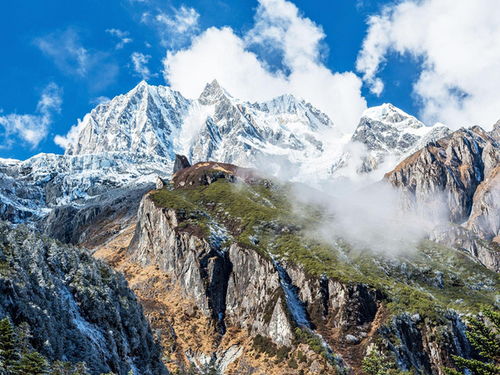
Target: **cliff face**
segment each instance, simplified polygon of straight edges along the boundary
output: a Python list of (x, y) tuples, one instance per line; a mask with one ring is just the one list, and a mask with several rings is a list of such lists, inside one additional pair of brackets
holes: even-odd
[[(256, 253), (242, 249), (236, 243), (225, 249), (218, 248), (214, 241), (206, 240), (198, 228), (180, 228), (176, 210), (165, 208), (157, 208), (152, 200), (146, 195), (139, 208), (137, 228), (129, 250), (133, 259), (146, 266), (152, 264), (156, 265), (177, 281), (187, 297), (194, 299), (195, 303), (206, 315), (211, 317), (218, 328), (220, 334), (225, 333), (225, 322), (240, 323), (254, 333), (260, 333), (270, 337), (278, 344), (290, 345), (292, 337), (290, 326), (282, 307), (284, 295), (280, 295), (279, 279), (271, 263)], [(265, 301), (271, 302), (275, 294), (277, 298), (268, 308), (266, 320), (264, 319)]]
[(435, 142), (432, 142), (403, 161), (392, 171), (385, 175), (385, 179), (401, 191), (404, 205), (409, 208), (428, 212), (434, 210), (438, 216), (464, 228), (448, 228), (448, 236), (441, 230), (432, 237), (456, 248), (462, 248), (475, 255), (480, 254), (479, 259), (489, 268), (498, 271), (498, 238), (500, 227), (500, 206), (500, 181), (499, 172), (500, 154), (498, 140), (494, 138), (494, 132), (488, 133), (478, 127), (467, 129), (461, 129)]
[(122, 230), (131, 221), (135, 220), (138, 207), (143, 195), (155, 186), (151, 183), (131, 187), (114, 189), (91, 199), (79, 206), (69, 205), (54, 207), (49, 214), (36, 223), (41, 232), (52, 238), (59, 240), (65, 243), (78, 244), (84, 243), (88, 246), (92, 247), (107, 240)]
[[(147, 194), (141, 202), (134, 236), (127, 251), (129, 258), (145, 267), (156, 267), (170, 277), (185, 298), (192, 301), (208, 319), (207, 324), (213, 329), (214, 339), (209, 363), (220, 370), (223, 362), (226, 373), (236, 374), (256, 358), (255, 347), (275, 347), (278, 353), (282, 347), (287, 354), (281, 362), (284, 367), (286, 361), (297, 361), (299, 351), (307, 349), (318, 355), (317, 360), (299, 366), (287, 368), (288, 373), (315, 373), (318, 368), (357, 373), (365, 353), (374, 342), (381, 342), (384, 348), (393, 353), (399, 366), (404, 369), (416, 369), (427, 374), (441, 374), (440, 366), (450, 363), (450, 354), (469, 354), (469, 346), (463, 335), (463, 324), (455, 313), (447, 313), (439, 319), (399, 313), (394, 307), (407, 296), (390, 294), (402, 286), (396, 283), (388, 289), (377, 287), (381, 282), (365, 283), (356, 281), (356, 270), (352, 268), (350, 281), (334, 276), (334, 271), (315, 272), (310, 264), (304, 263), (296, 256), (277, 255), (275, 251), (263, 251), (268, 234), (250, 234), (244, 226), (244, 217), (234, 217), (224, 204), (223, 198), (233, 202), (230, 191), (216, 191), (233, 184), (226, 179), (213, 181), (210, 185), (192, 186), (185, 190), (158, 191)], [(393, 278), (408, 278), (407, 283), (414, 283), (418, 272), (433, 272), (404, 264), (395, 266), (403, 274)], [(252, 341), (251, 348), (242, 341), (231, 349), (234, 356), (227, 356), (228, 347), (224, 343), (233, 339), (236, 330)], [(283, 233), (294, 231), (293, 227), (270, 220), (266, 224)], [(344, 267), (346, 264), (324, 260), (325, 270)], [(251, 191), (253, 201), (260, 201), (259, 191), (264, 194), (260, 186)], [(268, 196), (264, 201), (267, 206), (277, 208), (278, 203)], [(235, 186), (232, 192), (238, 194), (248, 188)], [(255, 220), (250, 227), (257, 228), (262, 224)], [(288, 253), (295, 250), (290, 242), (286, 249)], [(240, 205), (248, 198), (238, 195)], [(391, 273), (391, 265), (385, 266), (385, 273)], [(323, 256), (312, 252), (308, 257)], [(408, 310), (419, 310), (405, 305)], [(455, 276), (445, 275), (446, 280)], [(429, 277), (421, 277), (427, 283)]]
[(160, 360), (160, 349), (154, 341), (150, 328), (136, 299), (123, 277), (101, 262), (94, 259), (84, 250), (61, 244), (34, 234), (25, 228), (16, 228), (0, 222), (0, 316), (10, 318), (14, 325), (27, 324), (30, 329), (30, 345), (50, 360), (62, 360), (72, 362), (85, 362), (91, 374), (113, 372), (121, 375), (126, 374), (132, 369), (143, 374), (165, 374), (166, 370)]

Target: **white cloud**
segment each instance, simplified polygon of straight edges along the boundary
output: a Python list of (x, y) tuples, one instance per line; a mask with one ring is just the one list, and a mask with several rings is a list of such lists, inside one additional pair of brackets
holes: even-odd
[(53, 114), (59, 112), (62, 103), (61, 90), (55, 83), (50, 83), (44, 90), (38, 102), (36, 110), (36, 114), (19, 114), (13, 113), (0, 116), (0, 126), (3, 127), (3, 139), (2, 143), (10, 147), (14, 141), (14, 137), (17, 137), (31, 145), (34, 149), (46, 137), (52, 123)]
[(497, 0), (455, 1), (450, 0), (407, 0), (398, 4), (387, 7), (378, 15), (372, 16), (369, 20), (369, 29), (357, 62), (357, 69), (364, 73), (364, 78), (374, 93), (380, 94), (384, 86), (377, 74), (386, 60), (388, 53), (395, 52), (399, 54), (411, 56), (421, 64), (422, 71), (413, 88), (416, 95), (422, 103), (421, 115), (424, 121), (431, 123), (438, 121), (443, 122), (452, 127), (479, 124), (488, 128), (500, 117), (500, 70), (498, 66), (500, 59), (500, 8)]
[(181, 7), (175, 8), (169, 13), (161, 11), (157, 11), (153, 13), (148, 11), (142, 14), (142, 22), (143, 22), (156, 28), (160, 38), (160, 42), (162, 45), (170, 48), (179, 46), (188, 41), (198, 30), (199, 13), (194, 8), (190, 8), (182, 5)]
[(78, 119), (77, 124), (72, 126), (69, 131), (65, 136), (60, 135), (56, 135), (54, 138), (54, 143), (64, 149), (65, 149), (69, 146), (76, 143), (77, 142), (81, 132), (83, 129), (86, 123), (81, 121), (82, 120)]
[(131, 56), (134, 71), (138, 75), (144, 80), (148, 80), (152, 75), (150, 70), (147, 66), (148, 63), (151, 57), (150, 55), (146, 55), (139, 52), (134, 52)]
[(179, 8), (174, 10), (173, 14), (170, 16), (164, 13), (160, 13), (156, 15), (155, 19), (166, 27), (173, 30), (178, 33), (185, 33), (190, 31), (196, 28), (198, 24), (199, 15), (195, 9), (182, 6)]
[[(321, 28), (309, 19), (302, 16), (295, 5), (285, 0), (260, 0), (255, 17), (255, 26), (241, 38), (229, 27), (208, 29), (194, 39), (188, 48), (175, 52), (169, 51), (164, 61), (164, 72), (165, 78), (173, 88), (190, 97), (198, 96), (206, 83), (215, 79), (232, 94), (242, 99), (251, 101), (265, 100), (284, 93), (291, 93), (308, 101), (329, 115), (337, 126), (343, 131), (352, 131), (356, 125), (362, 112), (366, 107), (366, 103), (360, 92), (362, 82), (353, 72), (336, 73), (331, 71), (323, 64), (321, 53), (323, 49), (321, 42), (325, 36)], [(281, 57), (282, 69), (273, 71), (255, 50)]]
[(104, 88), (114, 81), (118, 73), (119, 69), (118, 65), (109, 58), (109, 54), (99, 51), (91, 51), (84, 47), (77, 32), (70, 28), (62, 32), (57, 32), (35, 39), (34, 43), (44, 54), (52, 60), (57, 67), (66, 75), (80, 79), (85, 79), (90, 88), (94, 90), (99, 90)]
[(73, 29), (69, 29), (61, 33), (55, 33), (39, 38), (35, 39), (35, 43), (42, 52), (52, 59), (58, 68), (65, 72), (81, 76), (85, 76), (88, 72), (88, 69), (91, 62), (90, 56), (88, 50), (81, 45), (77, 34)]
[(208, 117), (213, 115), (213, 107), (209, 106), (192, 105), (183, 121), (182, 126), (178, 135), (175, 139), (175, 143), (174, 148), (176, 153), (183, 155), (189, 155), (189, 150), (192, 144), (193, 139), (198, 135), (201, 129), (206, 122)]
[(105, 96), (99, 96), (90, 100), (89, 103), (95, 105), (103, 104), (109, 102), (111, 99), (109, 97)]
[(119, 39), (119, 41), (115, 46), (116, 49), (122, 49), (126, 44), (130, 43), (134, 40), (133, 39), (129, 37), (129, 32), (114, 28), (110, 28), (112, 29), (106, 29), (105, 31), (109, 34)]

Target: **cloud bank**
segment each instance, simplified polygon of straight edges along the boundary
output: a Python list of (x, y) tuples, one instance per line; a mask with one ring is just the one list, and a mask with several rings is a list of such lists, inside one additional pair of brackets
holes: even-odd
[(2, 140), (2, 147), (9, 148), (13, 145), (15, 136), (30, 145), (32, 149), (36, 148), (41, 141), (47, 136), (53, 119), (53, 114), (59, 112), (62, 104), (61, 89), (54, 83), (50, 83), (45, 88), (42, 93), (37, 105), (35, 114), (19, 114), (13, 113), (0, 116), (0, 125), (3, 129), (3, 134), (0, 133)]
[(357, 69), (363, 73), (363, 78), (371, 88), (373, 93), (380, 95), (383, 89), (383, 82), (377, 75), (383, 66), (389, 53), (411, 56), (421, 67), (421, 73), (413, 87), (414, 93), (422, 105), (421, 116), (426, 123), (443, 122), (451, 127), (468, 126), (476, 124), (489, 128), (500, 116), (500, 69), (498, 68), (500, 60), (500, 8), (497, 0), (455, 1), (450, 0), (408, 0), (387, 7), (378, 15), (372, 16), (368, 22), (369, 28), (357, 61)]
[[(253, 28), (241, 37), (228, 27), (219, 28), (211, 27), (195, 37), (189, 47), (176, 51), (168, 51), (164, 61), (164, 75), (169, 84), (184, 95), (193, 98), (198, 96), (206, 83), (215, 79), (234, 96), (249, 101), (262, 101), (286, 93), (291, 93), (308, 101), (329, 115), (338, 128), (346, 132), (353, 131), (367, 103), (361, 94), (362, 80), (352, 72), (333, 72), (324, 65), (322, 57), (324, 33), (322, 28), (309, 19), (301, 15), (297, 7), (290, 2), (283, 0), (260, 0), (255, 16)], [(280, 56), (281, 68), (273, 71), (266, 62), (265, 56)]]

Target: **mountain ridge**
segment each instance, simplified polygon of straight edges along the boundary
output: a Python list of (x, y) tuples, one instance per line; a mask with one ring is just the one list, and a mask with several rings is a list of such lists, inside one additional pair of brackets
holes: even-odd
[[(41, 154), (24, 161), (0, 160), (0, 216), (62, 241), (90, 248), (92, 253), (124, 272), (144, 309), (144, 313), (162, 344), (164, 362), (170, 371), (203, 373), (216, 371), (226, 374), (275, 374), (360, 373), (365, 353), (376, 349), (388, 355), (394, 368), (442, 375), (442, 365), (451, 365), (451, 355), (474, 356), (465, 335), (462, 314), (477, 312), (481, 304), (493, 304), (499, 276), (479, 263), (495, 268), (499, 258), (482, 244), (495, 234), (495, 184), (498, 174), (498, 143), (492, 140), (496, 133), (473, 128), (452, 133), (443, 126), (427, 127), (413, 117), (389, 104), (368, 109), (353, 135), (340, 134), (328, 117), (304, 101), (287, 94), (263, 103), (248, 103), (234, 98), (215, 81), (208, 84), (198, 99), (188, 100), (168, 88), (141, 83), (129, 92), (95, 108), (67, 137), (75, 142), (65, 155)], [(391, 183), (407, 203), (425, 202), (425, 195), (447, 194), (450, 226), (431, 234), (432, 242), (420, 236), (415, 244), (407, 238), (394, 253), (388, 243), (374, 244), (354, 240), (343, 229), (345, 217), (358, 235), (379, 239), (385, 232), (370, 235), (360, 215), (370, 215), (348, 200), (364, 201), (358, 195), (334, 197), (346, 169), (352, 170), (366, 189)], [(394, 194), (371, 197), (379, 208), (400, 202)], [(360, 146), (363, 153), (356, 155), (346, 146)], [(375, 175), (391, 170), (381, 183)], [(342, 211), (330, 210), (336, 204), (347, 204)], [(319, 182), (326, 182), (326, 189), (312, 189)], [(397, 229), (405, 233), (403, 222)], [(187, 157), (176, 155), (180, 149)]]

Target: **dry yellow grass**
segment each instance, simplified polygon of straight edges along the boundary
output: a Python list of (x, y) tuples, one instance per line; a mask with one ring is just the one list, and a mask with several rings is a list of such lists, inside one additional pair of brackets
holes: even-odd
[[(321, 356), (311, 350), (307, 345), (301, 344), (290, 352), (289, 358), (294, 358), (297, 368), (291, 368), (288, 361), (279, 361), (275, 358), (255, 350), (252, 337), (247, 332), (236, 327), (228, 327), (226, 334), (220, 339), (211, 320), (204, 315), (196, 306), (193, 301), (184, 296), (174, 280), (155, 266), (144, 267), (132, 261), (127, 255), (127, 250), (135, 230), (135, 225), (131, 225), (107, 243), (95, 249), (94, 256), (105, 261), (117, 270), (123, 273), (127, 279), (132, 290), (136, 293), (153, 330), (157, 334), (163, 348), (165, 365), (172, 372), (190, 367), (186, 353), (193, 357), (211, 356), (214, 351), (222, 352), (235, 345), (242, 348), (242, 355), (226, 368), (226, 375), (238, 375), (251, 372), (256, 375), (288, 375), (331, 374), (334, 370)], [(303, 360), (297, 360), (300, 356)]]

